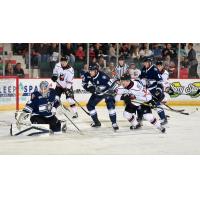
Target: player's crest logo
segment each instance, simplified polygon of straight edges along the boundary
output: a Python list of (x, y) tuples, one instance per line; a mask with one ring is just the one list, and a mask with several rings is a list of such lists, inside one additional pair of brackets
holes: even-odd
[(60, 81), (63, 81), (64, 79), (64, 74), (60, 74)]

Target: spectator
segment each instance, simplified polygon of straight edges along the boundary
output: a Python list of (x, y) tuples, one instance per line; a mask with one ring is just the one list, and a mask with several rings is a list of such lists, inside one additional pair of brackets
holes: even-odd
[(94, 48), (93, 45), (92, 45), (89, 50), (89, 59), (92, 60), (94, 60), (92, 59), (96, 57), (95, 54)]
[(99, 56), (98, 63), (100, 67), (100, 71), (101, 70), (106, 68), (106, 62), (103, 56), (101, 56), (103, 55)]
[(76, 59), (76, 61), (74, 65), (75, 75), (75, 77), (79, 78), (80, 77), (82, 68), (84, 64), (85, 58), (85, 53), (83, 49), (83, 47), (81, 44), (76, 51), (75, 53)]
[(75, 53), (76, 58), (79, 60), (84, 60), (85, 56), (85, 54), (82, 46), (79, 46)]
[(88, 65), (86, 64), (84, 64), (83, 68), (80, 73), (80, 75), (82, 78), (87, 71), (88, 73)]
[(5, 69), (5, 75), (8, 76), (14, 76), (14, 72), (13, 67), (11, 63), (7, 63)]
[(131, 79), (137, 79), (141, 73), (142, 72), (138, 69), (136, 67), (135, 63), (131, 63), (128, 69), (128, 71), (129, 75), (130, 73)]
[(104, 68), (103, 72), (107, 74), (110, 78), (113, 78), (115, 75), (115, 66), (113, 62), (110, 62), (108, 66), (105, 68)]
[(170, 43), (166, 43), (168, 44), (165, 44), (165, 48), (163, 49), (162, 54), (163, 59), (167, 58), (165, 57), (169, 55), (170, 56), (170, 60), (171, 58), (172, 60), (177, 57), (177, 55), (174, 49), (172, 49), (172, 45)]
[(95, 50), (94, 48), (96, 60), (100, 55), (104, 54), (103, 53), (101, 48), (101, 44), (100, 43), (96, 43), (95, 46)]
[(63, 44), (62, 47), (62, 54), (65, 58), (65, 56), (69, 56), (70, 58), (70, 65), (73, 66), (75, 62), (75, 54), (74, 49), (72, 45), (72, 43), (65, 43), (67, 44)]
[(41, 61), (41, 54), (39, 53), (40, 45), (39, 43), (36, 43), (32, 45), (32, 49), (31, 60), (31, 66), (33, 67), (37, 67), (37, 69), (40, 65)]
[(139, 69), (143, 68), (142, 67), (140, 56), (139, 51), (139, 46), (138, 45), (136, 46), (132, 46), (132, 53), (131, 58), (132, 56), (133, 63), (135, 63), (136, 67)]
[(187, 47), (188, 47), (189, 52), (188, 53), (187, 59), (189, 67), (189, 78), (199, 78), (199, 75), (197, 73), (198, 62), (196, 56), (196, 52), (193, 48), (193, 43), (189, 43)]
[(158, 45), (160, 44), (155, 43), (157, 44), (153, 44), (153, 49), (152, 50), (155, 60), (160, 60), (162, 57), (162, 50), (160, 46)]
[(167, 55), (164, 62), (163, 63), (163, 64), (165, 68), (169, 73), (169, 78), (178, 78), (178, 72), (177, 67), (174, 62), (174, 61), (171, 60), (170, 55)]
[(49, 48), (50, 60), (50, 67), (53, 72), (53, 67), (54, 69), (55, 65), (59, 60), (59, 51), (58, 53), (59, 49), (58, 51), (58, 45), (56, 43), (52, 43)]
[(112, 62), (116, 63), (116, 44), (110, 44), (109, 51), (109, 61)]
[(119, 52), (120, 56), (124, 56), (125, 59), (128, 59), (130, 55), (130, 52), (129, 47), (127, 43), (125, 43), (121, 45), (123, 46), (121, 48), (120, 46)]
[(148, 48), (148, 44), (146, 43), (144, 44), (143, 44), (139, 52), (139, 53), (141, 57), (142, 58), (146, 57), (150, 57), (153, 56), (153, 52)]
[(26, 77), (25, 76), (24, 71), (21, 66), (21, 63), (17, 63), (15, 66), (14, 70), (14, 74), (19, 77), (22, 78)]
[[(186, 63), (187, 55), (185, 48), (186, 44), (185, 43), (181, 43), (180, 54), (180, 61), (181, 67), (187, 67), (187, 61)], [(177, 56), (178, 54), (178, 47), (177, 49)]]

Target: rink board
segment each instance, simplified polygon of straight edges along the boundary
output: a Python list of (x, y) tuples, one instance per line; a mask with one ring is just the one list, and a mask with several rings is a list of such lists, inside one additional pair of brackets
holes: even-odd
[[(193, 93), (200, 88), (200, 80), (196, 79), (171, 79), (170, 81), (172, 84), (173, 88), (177, 93), (176, 97), (171, 97), (167, 94), (168, 103), (169, 105), (180, 106), (200, 106), (200, 95), (193, 97), (189, 95)], [(30, 100), (30, 94), (35, 90), (37, 90), (42, 79), (19, 79), (19, 105), (20, 109), (24, 107), (25, 103)], [(12, 92), (13, 91), (6, 89), (11, 87), (11, 85), (6, 85), (4, 86), (0, 86), (0, 110), (10, 110), (15, 109), (15, 94), (12, 94)], [(82, 87), (81, 83), (81, 79), (75, 79), (73, 88), (75, 93), (75, 99), (83, 106), (85, 106), (91, 94), (85, 91)], [(55, 83), (54, 83), (49, 79), (44, 79), (48, 81), (49, 81), (50, 84), (53, 89), (55, 87)], [(124, 106), (123, 102), (120, 101), (115, 104), (118, 106)], [(105, 102), (103, 101), (98, 104), (98, 106), (105, 106)], [(63, 103), (64, 101), (65, 103), (65, 97), (63, 94), (61, 99)]]

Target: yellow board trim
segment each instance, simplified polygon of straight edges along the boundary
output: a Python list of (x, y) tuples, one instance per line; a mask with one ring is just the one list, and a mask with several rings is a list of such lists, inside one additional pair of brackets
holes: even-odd
[[(168, 101), (168, 103), (167, 104), (171, 106), (200, 106), (200, 100), (186, 101), (188, 100), (180, 100), (178, 101)], [(15, 110), (16, 108), (16, 106), (14, 105), (0, 105), (0, 111), (4, 111)], [(116, 106), (124, 106), (124, 103), (121, 101), (120, 101), (116, 103)], [(19, 107), (20, 111), (21, 110), (24, 108), (25, 104), (20, 104)], [(101, 102), (97, 105), (100, 106), (106, 106), (105, 102)], [(86, 106), (87, 102), (79, 102), (81, 106)], [(65, 103), (63, 103), (67, 106), (69, 106), (69, 104)]]

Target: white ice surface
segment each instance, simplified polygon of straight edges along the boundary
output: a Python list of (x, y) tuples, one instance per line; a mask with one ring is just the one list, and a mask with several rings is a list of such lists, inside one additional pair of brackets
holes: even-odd
[[(116, 133), (113, 132), (106, 108), (97, 108), (99, 118), (102, 123), (102, 127), (98, 128), (91, 128), (90, 125), (91, 119), (79, 108), (79, 118), (72, 121), (82, 130), (83, 135), (80, 135), (74, 127), (68, 121), (68, 132), (62, 135), (44, 137), (12, 136), (9, 135), (9, 124), (14, 121), (14, 111), (0, 112), (0, 154), (69, 154), (200, 154), (200, 111), (193, 107), (185, 107), (185, 110), (192, 114), (188, 116), (169, 111), (165, 112), (170, 116), (168, 125), (166, 126), (167, 134), (162, 134), (149, 123), (145, 121), (142, 128), (138, 130), (129, 130), (129, 124), (123, 117), (123, 108), (118, 106), (117, 111), (118, 124), (121, 129)], [(63, 118), (63, 115), (58, 117)]]

